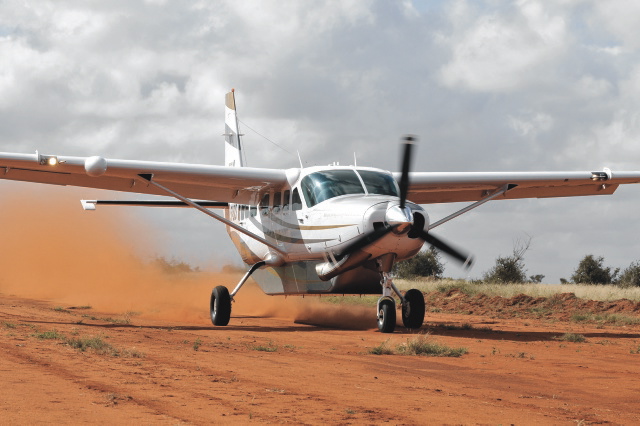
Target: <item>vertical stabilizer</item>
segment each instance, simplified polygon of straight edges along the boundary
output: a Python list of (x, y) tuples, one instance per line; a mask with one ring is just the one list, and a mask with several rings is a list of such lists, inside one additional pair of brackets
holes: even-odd
[(225, 95), (225, 165), (231, 167), (241, 167), (245, 165), (242, 158), (242, 149), (238, 127), (238, 122), (236, 112), (234, 89)]

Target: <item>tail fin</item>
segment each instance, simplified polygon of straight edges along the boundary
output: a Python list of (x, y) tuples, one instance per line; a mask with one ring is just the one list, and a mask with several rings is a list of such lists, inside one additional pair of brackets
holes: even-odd
[(225, 95), (225, 165), (231, 167), (240, 167), (244, 166), (240, 136), (238, 129), (238, 122), (236, 112), (234, 89)]

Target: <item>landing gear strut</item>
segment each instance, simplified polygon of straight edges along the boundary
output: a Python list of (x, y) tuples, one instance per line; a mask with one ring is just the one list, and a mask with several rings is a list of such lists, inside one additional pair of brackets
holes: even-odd
[(385, 269), (390, 271), (391, 267), (383, 268), (383, 262), (378, 261), (378, 268), (382, 276), (381, 282), (383, 293), (377, 304), (377, 322), (379, 331), (383, 333), (393, 333), (396, 325), (396, 302), (392, 295), (395, 293), (401, 301), (402, 311), (402, 320), (405, 327), (411, 329), (419, 329), (423, 324), (425, 312), (425, 304), (423, 295), (418, 289), (410, 289), (403, 296), (395, 285), (394, 285), (389, 272), (384, 272)]
[(236, 286), (231, 295), (225, 286), (218, 286), (213, 289), (210, 300), (210, 315), (212, 323), (217, 326), (225, 326), (229, 323), (231, 312), (231, 303), (234, 297), (253, 272), (266, 264), (266, 261), (260, 261), (253, 265)]

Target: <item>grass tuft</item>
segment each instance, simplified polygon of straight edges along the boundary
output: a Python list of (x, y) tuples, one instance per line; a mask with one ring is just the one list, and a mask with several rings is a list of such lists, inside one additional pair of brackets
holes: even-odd
[(571, 342), (576, 343), (581, 343), (586, 342), (586, 338), (585, 336), (581, 334), (571, 333), (565, 333), (564, 335), (560, 336), (554, 337), (555, 340)]
[(100, 336), (96, 336), (92, 337), (86, 337), (66, 339), (66, 343), (70, 346), (83, 352), (87, 351), (89, 348), (98, 354), (104, 355), (119, 356), (119, 351), (115, 349), (112, 345), (104, 341)]
[(44, 339), (61, 340), (65, 338), (65, 336), (54, 329), (54, 330), (47, 331), (33, 334), (33, 337), (44, 340)]
[(417, 355), (443, 357), (459, 357), (469, 352), (467, 349), (462, 347), (457, 348), (453, 348), (446, 345), (435, 342), (430, 339), (425, 335), (420, 335), (398, 346), (397, 349), (399, 353), (410, 355)]
[(389, 345), (389, 339), (387, 339), (387, 340), (374, 347), (369, 350), (369, 354), (378, 355), (392, 355), (395, 353), (393, 349)]
[(275, 352), (279, 349), (277, 345), (272, 345), (274, 344), (270, 341), (267, 345), (256, 345), (251, 347), (251, 349), (258, 351), (265, 352)]
[(8, 329), (14, 329), (18, 326), (16, 324), (4, 321), (2, 322), (2, 326)]
[(198, 351), (202, 343), (202, 342), (199, 337), (194, 341), (193, 345), (193, 349), (194, 351)]

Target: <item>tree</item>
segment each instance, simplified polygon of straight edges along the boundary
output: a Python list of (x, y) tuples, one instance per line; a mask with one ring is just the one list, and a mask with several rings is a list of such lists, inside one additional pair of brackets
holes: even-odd
[(533, 275), (529, 277), (529, 282), (534, 283), (541, 283), (545, 276), (546, 275), (538, 274), (537, 275)]
[(585, 256), (581, 261), (571, 277), (571, 279), (574, 283), (589, 284), (610, 284), (615, 282), (620, 269), (618, 268), (612, 271), (610, 267), (603, 267), (604, 259), (602, 256), (596, 258), (591, 254)]
[(444, 265), (440, 258), (440, 253), (433, 247), (431, 247), (427, 250), (421, 251), (412, 258), (399, 262), (395, 265), (394, 270), (396, 277), (408, 279), (418, 277), (428, 277), (441, 278), (444, 271)]
[(631, 263), (631, 265), (623, 271), (618, 281), (618, 285), (622, 287), (640, 287), (640, 261), (636, 261)]
[[(511, 256), (497, 258), (495, 266), (485, 273), (483, 277), (483, 281), (493, 283), (522, 283), (527, 282), (527, 278), (526, 271), (523, 259), (526, 252), (529, 250), (531, 242), (531, 236), (526, 239), (517, 239), (514, 243), (513, 251)], [(544, 276), (532, 276), (532, 280), (540, 277), (540, 281)]]

